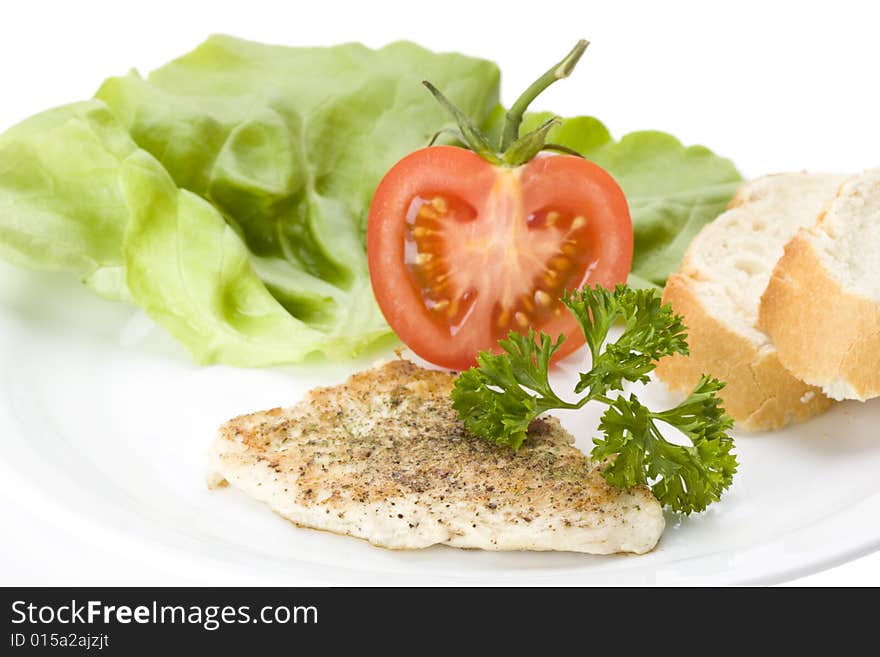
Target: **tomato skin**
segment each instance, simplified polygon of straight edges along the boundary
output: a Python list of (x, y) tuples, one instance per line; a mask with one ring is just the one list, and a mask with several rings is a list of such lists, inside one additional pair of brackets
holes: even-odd
[[(534, 291), (530, 281), (544, 270), (539, 268), (523, 273), (522, 263), (556, 262), (546, 255), (561, 247), (561, 231), (527, 225), (540, 209), (553, 208), (553, 215), (569, 216), (569, 233), (587, 217), (588, 221), (567, 253), (579, 270), (566, 274), (579, 282), (572, 285), (595, 284), (611, 287), (626, 280), (632, 262), (633, 236), (628, 207), (622, 190), (606, 170), (584, 159), (566, 155), (542, 155), (516, 170), (488, 163), (470, 150), (449, 146), (433, 146), (416, 151), (395, 164), (379, 184), (370, 207), (367, 228), (367, 249), (372, 288), (383, 314), (398, 337), (419, 356), (432, 363), (459, 371), (474, 365), (478, 350), (498, 350), (497, 339), (507, 333), (493, 324), (506, 307), (502, 301), (510, 287)], [(410, 265), (413, 244), (407, 242), (412, 231), (412, 202), (421, 196), (457, 199), (458, 205), (473, 207), (472, 227), (449, 219), (452, 236), (435, 246), (449, 269), (471, 281), (482, 280), (474, 289), (473, 311), (455, 328), (436, 318)], [(511, 326), (524, 334), (530, 327), (555, 337), (563, 333), (568, 337), (555, 357), (561, 358), (584, 344), (584, 337), (568, 310), (533, 315), (519, 307), (530, 321)], [(480, 235), (486, 245), (482, 253), (468, 243), (468, 235)], [(535, 251), (517, 260), (523, 249)]]

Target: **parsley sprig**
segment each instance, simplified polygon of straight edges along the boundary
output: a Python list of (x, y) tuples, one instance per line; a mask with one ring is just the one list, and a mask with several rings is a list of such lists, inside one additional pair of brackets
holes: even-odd
[[(605, 436), (594, 440), (593, 459), (608, 460), (602, 474), (611, 485), (623, 488), (647, 483), (661, 503), (685, 514), (702, 511), (729, 487), (738, 466), (729, 432), (734, 422), (725, 412), (717, 393), (725, 384), (705, 375), (687, 398), (677, 406), (664, 411), (651, 411), (633, 395), (608, 396), (624, 389), (624, 382), (647, 382), (657, 359), (677, 353), (687, 355), (686, 327), (669, 305), (663, 305), (654, 290), (632, 289), (620, 284), (612, 291), (596, 285), (567, 295), (561, 300), (579, 322), (591, 354), (591, 370), (581, 374), (573, 393), (580, 396), (573, 402), (560, 398), (549, 383), (550, 359), (565, 339), (561, 335), (555, 342), (546, 333), (523, 335), (512, 332), (499, 344), (504, 353), (481, 352), (476, 366), (458, 376), (452, 395), (454, 406), (468, 430), (477, 436), (518, 449), (526, 439), (529, 424), (542, 413), (555, 409), (578, 409), (590, 402), (601, 402), (607, 406), (598, 428)], [(664, 424), (676, 428), (691, 444), (679, 445), (666, 439), (659, 428)], [(625, 328), (615, 342), (607, 343), (609, 329), (620, 320)]]

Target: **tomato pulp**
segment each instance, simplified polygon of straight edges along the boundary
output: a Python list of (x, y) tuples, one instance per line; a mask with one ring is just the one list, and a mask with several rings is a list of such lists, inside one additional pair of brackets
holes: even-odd
[(470, 150), (449, 146), (433, 146), (416, 151), (398, 162), (379, 184), (370, 208), (367, 235), (368, 259), (373, 290), (383, 314), (398, 337), (418, 355), (431, 363), (457, 370), (471, 367), (479, 350), (498, 350), (497, 342), (512, 330), (525, 333), (530, 329), (567, 337), (556, 357), (571, 353), (585, 341), (574, 319), (558, 300), (564, 291), (577, 289), (589, 283), (610, 287), (626, 281), (632, 261), (633, 235), (628, 207), (622, 190), (606, 171), (592, 162), (569, 155), (541, 155), (518, 167), (495, 166)]

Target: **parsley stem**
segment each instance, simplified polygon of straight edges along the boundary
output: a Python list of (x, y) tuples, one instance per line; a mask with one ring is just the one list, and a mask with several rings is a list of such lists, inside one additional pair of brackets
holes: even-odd
[(604, 395), (597, 393), (590, 392), (585, 396), (578, 400), (578, 401), (574, 407), (576, 409), (580, 409), (588, 403), (592, 401), (599, 401), (607, 405), (612, 403), (612, 400), (608, 397)]

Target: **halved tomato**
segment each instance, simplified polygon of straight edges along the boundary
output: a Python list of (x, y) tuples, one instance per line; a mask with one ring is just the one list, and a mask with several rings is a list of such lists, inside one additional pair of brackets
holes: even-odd
[(558, 302), (562, 293), (591, 283), (611, 287), (626, 280), (632, 262), (633, 234), (628, 207), (622, 190), (606, 171), (585, 159), (568, 155), (540, 155), (519, 168), (491, 164), (470, 150), (449, 146), (433, 146), (414, 152), (397, 163), (380, 183), (370, 207), (367, 235), (368, 258), (373, 289), (384, 316), (399, 338), (424, 360), (455, 370), (469, 368), (480, 350), (498, 350), (497, 340), (511, 332), (544, 331), (555, 337), (563, 333), (568, 337), (556, 357), (563, 357), (583, 344), (584, 338), (573, 317)]

